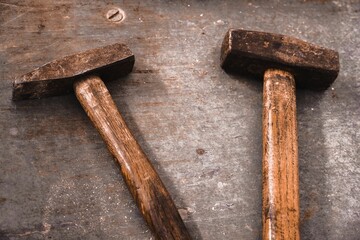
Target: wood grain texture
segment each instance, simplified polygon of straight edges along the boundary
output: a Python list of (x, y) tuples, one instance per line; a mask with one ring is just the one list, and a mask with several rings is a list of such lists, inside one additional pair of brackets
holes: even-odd
[(263, 210), (262, 218), (263, 226), (263, 240), (285, 239), (289, 240), (296, 239), (300, 239), (299, 228), (299, 188), (298, 165), (297, 131), (296, 112), (295, 82), (293, 76), (289, 73), (283, 71), (270, 69), (266, 71), (264, 77), (263, 104)]
[(78, 99), (105, 142), (110, 152), (120, 165), (122, 174), (132, 195), (136, 202), (143, 216), (155, 235), (157, 239), (191, 239), (174, 203), (160, 178), (151, 164), (130, 132), (102, 80), (99, 77), (91, 76), (78, 81), (73, 85)]
[[(106, 85), (132, 133), (152, 163), (171, 195), (177, 207), (185, 212), (184, 223), (193, 238), (208, 240), (231, 239), (261, 239), (261, 166), (262, 150), (261, 121), (263, 84), (257, 80), (225, 74), (219, 66), (219, 55), (221, 42), (228, 28), (240, 28), (286, 34), (338, 50), (340, 54), (342, 69), (338, 80), (324, 93), (303, 90), (297, 91), (297, 119), (298, 123), (301, 207), (301, 237), (305, 239), (328, 240), (355, 240), (360, 235), (359, 222), (360, 197), (359, 158), (360, 99), (359, 78), (360, 54), (356, 54), (360, 46), (359, 4), (354, 1), (264, 1), (214, 0), (162, 1), (4, 0), (0, 6), (1, 23), (0, 68), (0, 167), (0, 236), (16, 240), (69, 239), (144, 240), (153, 237), (122, 179), (117, 162), (112, 162), (104, 143), (72, 95), (12, 103), (11, 98), (12, 80), (53, 59), (116, 42), (125, 42), (137, 57), (132, 74)], [(119, 24), (106, 20), (106, 12), (113, 7), (119, 7), (126, 12), (126, 19)], [(203, 155), (198, 154), (197, 149), (206, 150)], [(49, 224), (50, 230), (44, 231)]]

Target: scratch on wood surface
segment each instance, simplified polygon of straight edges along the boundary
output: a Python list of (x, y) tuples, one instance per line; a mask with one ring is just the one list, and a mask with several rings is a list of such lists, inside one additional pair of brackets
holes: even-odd
[(27, 11), (25, 12), (20, 14), (14, 17), (9, 20), (5, 21), (2, 25), (1, 23), (1, 26), (4, 26), (13, 21), (21, 17), (27, 13), (29, 12)]
[(218, 215), (214, 217), (205, 218), (201, 219), (200, 218), (198, 219), (189, 219), (189, 222), (195, 222), (204, 224), (209, 225), (211, 225), (214, 220), (218, 221), (221, 220), (238, 218), (239, 216), (237, 214), (233, 214), (229, 215), (229, 214), (225, 216), (220, 216)]
[(23, 7), (15, 4), (8, 3), (0, 2), (0, 5), (10, 6), (15, 7)]
[(51, 228), (51, 225), (47, 223), (43, 223), (42, 226), (42, 230), (32, 230), (34, 231), (29, 230), (22, 233), (12, 234), (8, 234), (5, 236), (10, 237), (21, 237), (30, 236), (35, 234), (39, 234), (44, 235), (48, 234)]
[(45, 45), (36, 49), (37, 52), (43, 53), (44, 51), (44, 50), (48, 49), (54, 45), (58, 44), (61, 40), (63, 42), (64, 40), (62, 39), (60, 40), (56, 40), (47, 45)]

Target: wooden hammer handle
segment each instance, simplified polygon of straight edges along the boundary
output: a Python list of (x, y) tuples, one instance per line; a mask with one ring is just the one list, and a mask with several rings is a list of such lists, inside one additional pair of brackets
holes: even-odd
[(263, 240), (287, 240), (300, 239), (299, 228), (299, 189), (298, 166), (298, 154), (297, 133), (296, 110), (295, 83), (293, 76), (287, 72), (279, 70), (270, 69), (265, 72), (264, 79), (263, 104), (263, 206), (262, 210)]
[(120, 114), (105, 85), (99, 77), (94, 76), (90, 76), (74, 83), (74, 88), (78, 99), (89, 117), (101, 135), (113, 157), (119, 162), (124, 179), (143, 216), (155, 235), (157, 239), (191, 239), (174, 203), (160, 178), (151, 164), (130, 132), (124, 120)]

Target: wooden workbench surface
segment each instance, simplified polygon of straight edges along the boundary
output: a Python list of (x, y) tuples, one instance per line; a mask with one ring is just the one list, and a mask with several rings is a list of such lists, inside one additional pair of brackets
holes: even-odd
[[(323, 92), (299, 90), (297, 96), (299, 143), (301, 220), (301, 234), (304, 239), (331, 239), (354, 240), (360, 236), (360, 164), (359, 160), (360, 98), (360, 28), (360, 1), (214, 1), (87, 1), (5, 0), (0, 3), (0, 239), (149, 239), (153, 238), (136, 207), (120, 174), (118, 165), (113, 161), (104, 144), (74, 96), (70, 95), (15, 103), (11, 101), (12, 83), (13, 79), (51, 60), (80, 51), (117, 42), (126, 43), (134, 52), (136, 60), (134, 70), (129, 76), (106, 84), (130, 128), (165, 183), (194, 239), (261, 239), (261, 145), (262, 83), (250, 78), (228, 75), (219, 67), (220, 45), (225, 33), (230, 28), (241, 28), (287, 34), (337, 50), (340, 54), (341, 70), (339, 77), (329, 89)], [(125, 19), (120, 23), (107, 20), (106, 13), (117, 6), (125, 12)]]

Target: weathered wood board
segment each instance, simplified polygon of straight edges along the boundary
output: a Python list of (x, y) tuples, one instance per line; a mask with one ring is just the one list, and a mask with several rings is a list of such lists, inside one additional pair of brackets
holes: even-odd
[[(303, 239), (357, 239), (360, 234), (360, 139), (359, 135), (360, 123), (360, 28), (360, 4), (359, 0), (337, 1), (214, 1), (134, 1), (6, 0), (0, 2), (0, 196), (0, 239), (152, 239), (151, 234), (141, 217), (121, 177), (118, 166), (112, 159), (101, 139), (74, 96), (70, 95), (12, 103), (11, 96), (13, 79), (53, 59), (80, 51), (117, 42), (124, 42), (132, 49), (136, 58), (134, 71), (129, 76), (107, 85), (114, 99), (133, 133), (156, 168), (172, 196), (192, 236), (196, 239), (261, 239), (261, 145), (262, 83), (249, 78), (227, 75), (220, 67), (220, 45), (228, 28), (241, 28), (286, 34), (337, 50), (340, 54), (341, 69), (339, 77), (329, 89), (323, 92), (297, 91), (300, 179), (301, 233)], [(126, 16), (120, 24), (107, 20), (106, 13), (114, 7), (122, 8)]]

